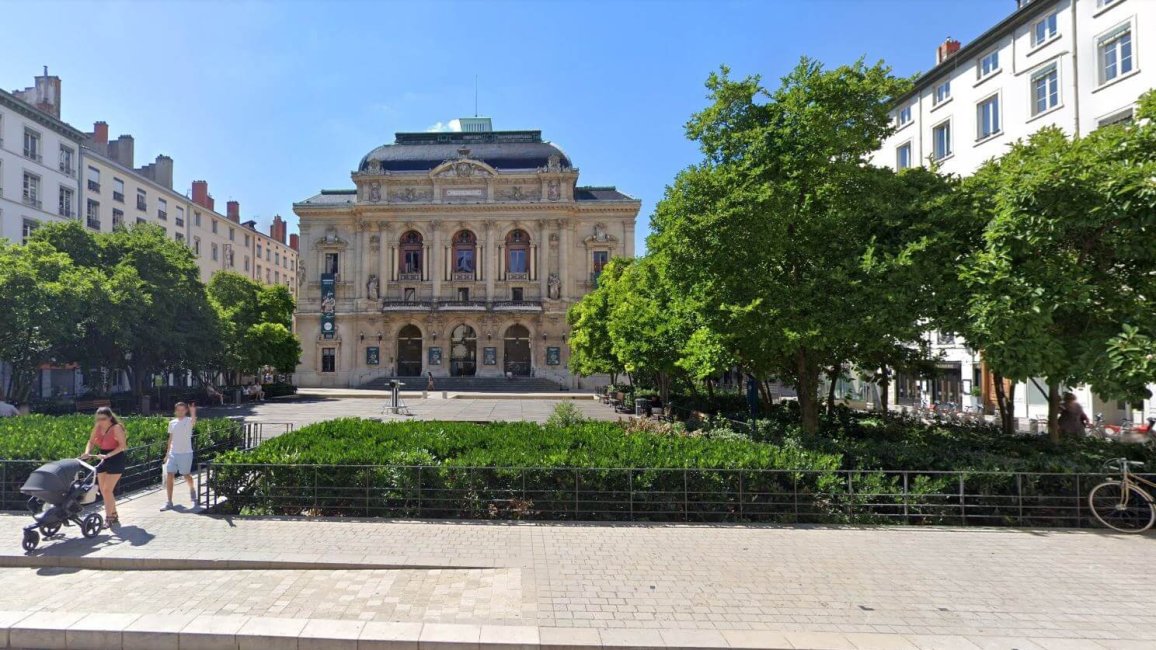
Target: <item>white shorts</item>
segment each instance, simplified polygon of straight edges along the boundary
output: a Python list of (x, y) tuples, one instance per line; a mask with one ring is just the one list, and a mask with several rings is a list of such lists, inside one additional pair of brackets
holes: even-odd
[(170, 453), (164, 467), (166, 473), (171, 474), (179, 474), (187, 476), (191, 474), (194, 455), (191, 451), (190, 453)]

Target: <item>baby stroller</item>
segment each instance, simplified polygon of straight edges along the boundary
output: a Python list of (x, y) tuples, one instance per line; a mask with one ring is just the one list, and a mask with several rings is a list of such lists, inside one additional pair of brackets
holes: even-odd
[(103, 527), (103, 517), (95, 512), (84, 514), (85, 506), (95, 503), (97, 496), (96, 467), (77, 459), (64, 459), (44, 465), (33, 471), (19, 491), (29, 497), (28, 506), (36, 522), (24, 528), (22, 545), (25, 551), (32, 551), (39, 543), (42, 535), (48, 537), (55, 535), (63, 525), (78, 524), (84, 538), (95, 537)]

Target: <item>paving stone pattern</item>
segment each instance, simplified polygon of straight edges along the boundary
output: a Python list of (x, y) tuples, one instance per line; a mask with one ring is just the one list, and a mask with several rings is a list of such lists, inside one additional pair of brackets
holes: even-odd
[[(513, 624), (576, 629), (766, 631), (797, 634), (834, 633), (852, 648), (855, 634), (884, 634), (915, 647), (941, 647), (917, 643), (919, 637), (958, 638), (978, 647), (1039, 648), (1039, 639), (1076, 640), (1084, 647), (1156, 647), (1156, 588), (1149, 574), (1156, 561), (1154, 539), (1084, 531), (988, 529), (536, 524), (247, 519), (211, 517), (182, 512), (157, 512), (160, 496), (154, 492), (122, 505), (123, 529), (88, 541), (71, 536), (47, 542), (39, 553), (49, 562), (77, 558), (104, 558), (309, 561), (445, 567), (438, 569), (361, 570), (97, 571), (60, 568), (0, 568), (0, 610), (105, 611), (417, 622)], [(0, 515), (0, 539), (11, 540), (6, 552), (15, 557), (23, 517)]]

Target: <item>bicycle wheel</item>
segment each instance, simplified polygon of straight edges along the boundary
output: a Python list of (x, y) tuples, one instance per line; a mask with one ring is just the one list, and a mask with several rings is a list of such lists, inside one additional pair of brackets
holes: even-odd
[(1093, 488), (1088, 497), (1089, 505), (1094, 516), (1102, 524), (1116, 531), (1127, 533), (1140, 533), (1151, 527), (1156, 520), (1156, 509), (1147, 493), (1133, 486), (1125, 487), (1121, 481), (1107, 481)]

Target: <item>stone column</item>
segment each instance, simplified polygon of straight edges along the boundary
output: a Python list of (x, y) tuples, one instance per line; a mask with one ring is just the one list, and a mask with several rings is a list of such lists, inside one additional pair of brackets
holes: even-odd
[(432, 285), (432, 296), (435, 301), (439, 299), (442, 279), (441, 264), (441, 230), (439, 221), (432, 221), (431, 226), (433, 237), (433, 243), (432, 247), (427, 247), (427, 255), (431, 252), (436, 254), (438, 259), (429, 258), (426, 266), (430, 269)]
[(497, 231), (493, 222), (489, 220), (483, 222), (484, 242), (485, 249), (484, 260), (485, 267), (483, 272), (483, 276), (486, 283), (486, 301), (494, 301), (494, 284), (497, 273), (497, 248), (496, 244), (497, 236)]
[(538, 228), (536, 249), (534, 252), (533, 258), (537, 260), (537, 267), (532, 278), (538, 280), (540, 287), (539, 294), (541, 301), (546, 299), (548, 290), (547, 286), (548, 268), (546, 257), (549, 249), (546, 231), (546, 220), (540, 220), (537, 222)]
[(569, 267), (568, 252), (570, 244), (570, 239), (569, 235), (570, 223), (569, 219), (559, 219), (557, 223), (559, 242), (559, 269), (560, 291), (559, 297), (563, 301), (568, 301), (569, 289), (572, 279)]

